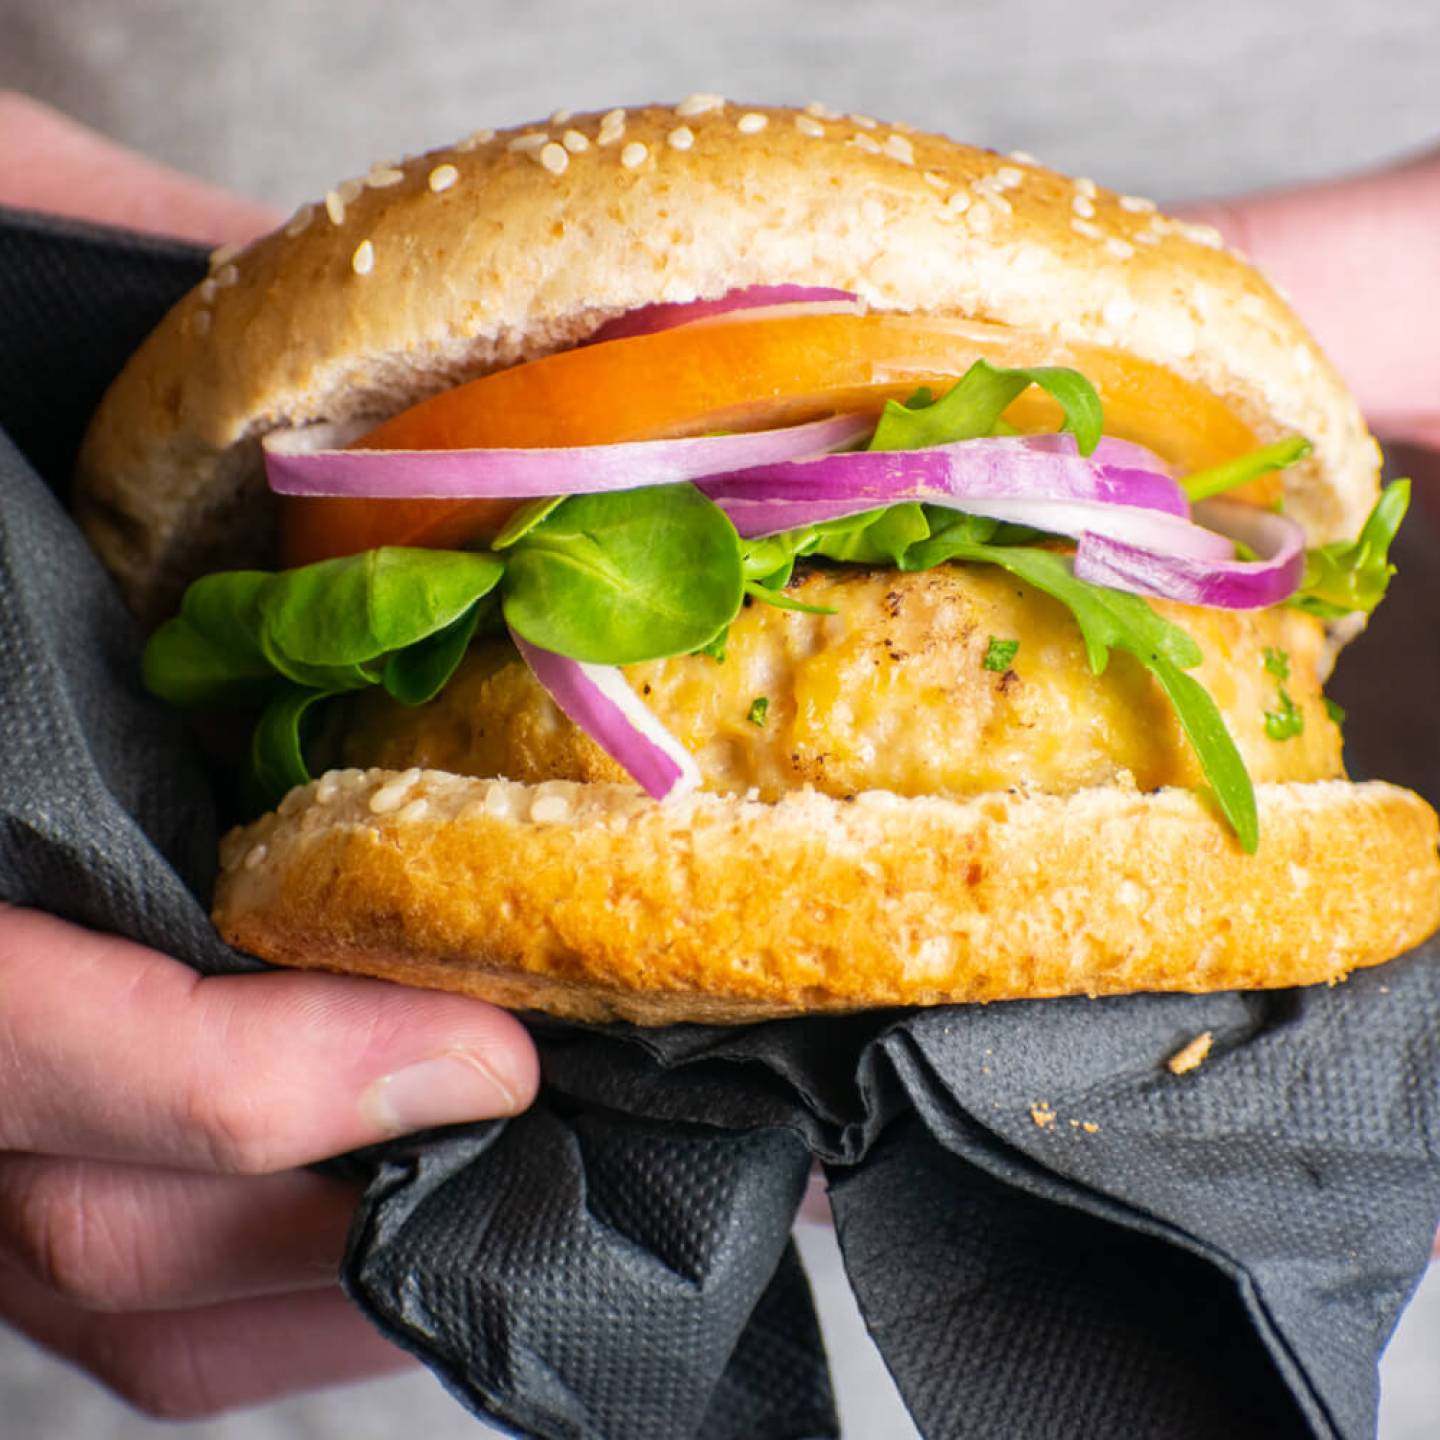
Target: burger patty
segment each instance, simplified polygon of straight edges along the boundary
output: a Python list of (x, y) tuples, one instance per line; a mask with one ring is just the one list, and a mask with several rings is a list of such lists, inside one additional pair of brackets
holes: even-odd
[[(836, 797), (882, 788), (902, 795), (964, 796), (1013, 788), (1061, 795), (1108, 783), (1148, 790), (1203, 784), (1200, 768), (1164, 693), (1136, 659), (1116, 651), (1102, 676), (1092, 673), (1074, 617), (1062, 605), (993, 567), (951, 564), (918, 574), (854, 568), (811, 571), (786, 591), (790, 598), (837, 612), (821, 616), (749, 602), (730, 629), (724, 661), (696, 654), (624, 667), (631, 685), (697, 761), (707, 790), (772, 798), (807, 786)], [(377, 690), (348, 701), (331, 758), (344, 765), (430, 768), (533, 782), (548, 779), (625, 781), (627, 773), (560, 712), (507, 643), (476, 645), (439, 698), (423, 707), (403, 707)], [(1195, 637), (1206, 658), (1192, 673), (1214, 697), (1255, 781), (1310, 781), (1343, 776), (1340, 732), (1325, 708), (1317, 674), (1324, 636), (1319, 622), (1293, 609), (1228, 613), (1156, 602), (1156, 608)]]

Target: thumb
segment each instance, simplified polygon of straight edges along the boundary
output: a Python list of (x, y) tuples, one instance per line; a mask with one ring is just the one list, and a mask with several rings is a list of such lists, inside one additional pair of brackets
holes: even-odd
[(10, 909), (0, 911), (0, 1087), (7, 1099), (0, 1117), (0, 1148), (230, 1172), (261, 1173), (285, 1169), (420, 1128), (513, 1114), (534, 1098), (539, 1067), (526, 1031), (511, 1015), (479, 1001), (358, 978), (294, 972), (203, 978), (171, 958), (118, 938), (95, 934), (38, 912)]

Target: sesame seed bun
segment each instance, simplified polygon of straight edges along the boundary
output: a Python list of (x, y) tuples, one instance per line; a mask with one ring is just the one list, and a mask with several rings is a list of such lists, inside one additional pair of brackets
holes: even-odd
[(1199, 991), (1333, 982), (1418, 944), (1440, 921), (1435, 813), (1412, 793), (1379, 782), (1259, 785), (1260, 852), (1248, 857), (1194, 793), (1097, 788), (1064, 797), (999, 795), (966, 801), (863, 793), (850, 802), (797, 791), (774, 805), (704, 794), (656, 805), (628, 786), (550, 782), (535, 786), (427, 772), (346, 771), (291, 793), (279, 812), (226, 837), (215, 919), (230, 942), (287, 965), (357, 972), (584, 1020), (732, 1022), (811, 1011), (1155, 990)]
[[(1287, 507), (1316, 543), (1356, 533), (1378, 490), (1378, 452), (1351, 398), (1286, 303), (1213, 233), (1041, 166), (856, 116), (736, 105), (699, 95), (676, 106), (618, 110), (492, 134), (348, 181), (243, 252), (216, 255), (209, 278), (176, 306), (105, 397), (80, 454), (76, 513), (138, 613), (157, 620), (191, 579), (212, 569), (274, 563), (274, 514), (258, 451), (267, 430), (315, 421), (381, 420), (455, 383), (576, 344), (617, 313), (753, 285), (795, 283), (853, 290), (873, 309), (960, 317), (1038, 334), (1059, 364), (1073, 342), (1109, 347), (1166, 369), (1215, 396), (1263, 443), (1298, 430), (1315, 442), (1311, 458), (1285, 472)], [(354, 971), (585, 1019), (726, 1021), (877, 1005), (1317, 983), (1401, 953), (1440, 923), (1436, 817), (1420, 798), (1389, 786), (1332, 780), (1259, 785), (1261, 849), (1248, 857), (1200, 794), (1117, 782), (1060, 794), (830, 796), (798, 788), (771, 802), (712, 792), (657, 804), (629, 785), (553, 779), (535, 785), (427, 771), (345, 770), (291, 793), (278, 812), (226, 838), (214, 918), (228, 941), (278, 963)]]
[(273, 517), (257, 444), (267, 430), (323, 419), (383, 418), (465, 378), (572, 345), (616, 313), (659, 300), (681, 301), (752, 284), (802, 283), (854, 290), (874, 309), (957, 315), (1117, 348), (1168, 368), (1219, 396), (1264, 442), (1298, 430), (1316, 442), (1314, 456), (1286, 473), (1288, 508), (1317, 542), (1355, 533), (1377, 494), (1378, 452), (1353, 401), (1298, 319), (1255, 270), (1219, 245), (1214, 231), (1159, 216), (1147, 202), (1013, 158), (864, 118), (739, 105), (700, 95), (676, 106), (650, 106), (471, 136), (455, 146), (345, 182), (244, 252), (218, 254), (210, 277), (174, 308), (105, 397), (80, 455), (75, 512), (138, 612), (153, 621), (172, 608), (184, 583), (213, 567), (273, 561)]

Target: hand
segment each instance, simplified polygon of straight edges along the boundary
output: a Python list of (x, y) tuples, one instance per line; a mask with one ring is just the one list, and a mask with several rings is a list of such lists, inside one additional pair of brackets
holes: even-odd
[(1440, 448), (1440, 328), (1433, 321), (1440, 303), (1440, 150), (1402, 164), (1345, 180), (1191, 206), (1181, 212), (1214, 225), (1292, 297), (1295, 308), (1352, 388), (1371, 425), (1385, 438)]
[(55, 110), (19, 93), (0, 90), (0, 153), (6, 158), (0, 169), (0, 203), (213, 244), (222, 241), (244, 242), (274, 227), (278, 218), (269, 208), (229, 194), (122, 148)]
[(537, 1086), (537, 1063), (527, 1035), (510, 1015), (475, 1000), (355, 978), (298, 972), (203, 978), (165, 955), (31, 911), (0, 908), (0, 1317), (86, 1370), (144, 1411), (163, 1417), (196, 1416), (400, 1368), (410, 1361), (375, 1332), (334, 1283), (356, 1197), (351, 1187), (296, 1166), (431, 1125), (512, 1114), (527, 1105)]

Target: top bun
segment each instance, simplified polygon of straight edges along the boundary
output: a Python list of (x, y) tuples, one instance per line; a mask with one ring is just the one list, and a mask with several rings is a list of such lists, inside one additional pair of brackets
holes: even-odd
[(240, 253), (216, 252), (211, 275), (172, 309), (105, 396), (80, 453), (76, 513), (139, 614), (154, 621), (172, 608), (184, 584), (208, 569), (273, 561), (273, 510), (265, 489), (258, 441), (268, 430), (321, 420), (382, 419), (452, 384), (572, 345), (614, 315), (648, 303), (716, 296), (738, 286), (796, 283), (851, 289), (874, 309), (951, 314), (1115, 347), (1166, 367), (1218, 395), (1264, 442), (1298, 430), (1314, 441), (1314, 455), (1285, 473), (1288, 507), (1317, 543), (1357, 532), (1377, 492), (1379, 455), (1354, 402), (1294, 313), (1246, 261), (1221, 247), (1216, 231), (1160, 216), (1149, 202), (1064, 177), (1023, 156), (1004, 156), (866, 117), (736, 104), (698, 95), (678, 104), (563, 117), (509, 131), (477, 133), (451, 147), (349, 180)]

